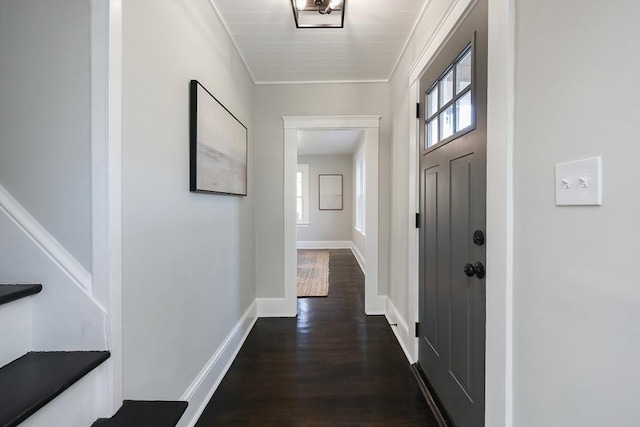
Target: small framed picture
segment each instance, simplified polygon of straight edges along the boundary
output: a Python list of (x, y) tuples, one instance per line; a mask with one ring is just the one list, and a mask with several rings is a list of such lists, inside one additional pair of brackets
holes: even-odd
[(343, 210), (343, 174), (319, 174), (319, 210)]

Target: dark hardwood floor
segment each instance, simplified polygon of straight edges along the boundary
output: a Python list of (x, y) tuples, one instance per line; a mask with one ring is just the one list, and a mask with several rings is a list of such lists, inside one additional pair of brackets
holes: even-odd
[(197, 423), (197, 427), (222, 426), (438, 426), (421, 394), (405, 357), (384, 316), (365, 316), (364, 311), (364, 278), (350, 250), (331, 250), (330, 255), (330, 285), (328, 298), (298, 298), (298, 318), (264, 318), (257, 321), (233, 364)]

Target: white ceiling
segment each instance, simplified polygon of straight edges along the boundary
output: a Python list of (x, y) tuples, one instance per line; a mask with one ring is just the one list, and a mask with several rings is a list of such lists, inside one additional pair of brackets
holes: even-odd
[(392, 73), (410, 35), (428, 0), (346, 0), (344, 28), (296, 29), (290, 0), (210, 0), (233, 38), (256, 83), (286, 82), (361, 81), (387, 81)]
[(320, 130), (298, 131), (297, 152), (298, 155), (320, 155), (343, 154), (350, 154), (355, 152), (363, 135), (363, 131), (355, 129), (345, 129), (341, 130)]

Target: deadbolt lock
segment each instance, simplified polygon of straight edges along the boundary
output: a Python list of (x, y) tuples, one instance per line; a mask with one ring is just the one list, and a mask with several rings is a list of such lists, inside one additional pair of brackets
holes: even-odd
[(479, 246), (483, 245), (485, 241), (485, 237), (483, 232), (480, 230), (476, 230), (473, 234), (473, 243)]

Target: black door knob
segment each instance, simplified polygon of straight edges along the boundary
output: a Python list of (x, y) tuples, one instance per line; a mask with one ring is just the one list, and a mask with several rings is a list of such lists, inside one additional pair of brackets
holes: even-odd
[(465, 274), (469, 277), (471, 277), (475, 275), (476, 271), (475, 272), (475, 268), (472, 264), (468, 263), (467, 263), (464, 268), (463, 270)]
[(484, 278), (485, 274), (485, 272), (484, 265), (480, 262), (476, 262), (475, 264), (471, 264), (471, 263), (466, 264), (463, 270), (466, 276), (471, 277), (475, 276), (480, 279)]
[(484, 265), (480, 262), (476, 262), (474, 265), (475, 273), (476, 277), (480, 279), (484, 278), (485, 276), (485, 272)]

